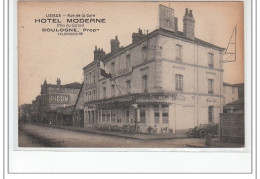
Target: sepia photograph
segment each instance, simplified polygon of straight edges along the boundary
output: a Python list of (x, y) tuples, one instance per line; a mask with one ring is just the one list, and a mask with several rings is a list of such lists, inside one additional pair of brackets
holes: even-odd
[(181, 148), (245, 148), (245, 143), (244, 66), (244, 56), (244, 1), (220, 2), (88, 2), (21, 2), (17, 3), (18, 65), (18, 118), (16, 126), (18, 131), (18, 149), (31, 148)]

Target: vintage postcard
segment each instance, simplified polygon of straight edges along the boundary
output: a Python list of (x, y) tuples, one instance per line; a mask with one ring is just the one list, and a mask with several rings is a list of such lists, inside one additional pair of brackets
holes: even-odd
[(76, 148), (245, 148), (244, 84), (244, 2), (161, 2), (18, 2), (18, 79), (19, 106), (18, 127), (18, 147), (22, 149), (27, 147), (40, 148), (49, 147)]

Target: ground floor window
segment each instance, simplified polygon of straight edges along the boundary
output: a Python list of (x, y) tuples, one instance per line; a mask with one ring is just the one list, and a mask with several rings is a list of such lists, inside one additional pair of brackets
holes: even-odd
[(128, 123), (130, 122), (129, 117), (129, 110), (126, 110), (125, 113), (126, 118), (125, 122)]
[(153, 106), (154, 108), (154, 122), (155, 124), (159, 124), (160, 115), (159, 114), (159, 105), (155, 105)]
[(143, 106), (140, 106), (140, 122), (141, 124), (145, 124), (146, 122), (146, 118), (145, 105), (141, 105)]
[(107, 111), (107, 116), (106, 114), (107, 117), (106, 118), (107, 122), (110, 122), (110, 111)]
[(114, 123), (116, 122), (116, 112), (117, 111), (113, 110), (111, 112), (111, 122)]
[(106, 120), (106, 111), (102, 110), (104, 111), (101, 111), (102, 115), (102, 122), (105, 122)]
[(169, 107), (168, 105), (162, 105), (162, 123), (165, 124), (169, 124), (169, 119), (168, 115)]

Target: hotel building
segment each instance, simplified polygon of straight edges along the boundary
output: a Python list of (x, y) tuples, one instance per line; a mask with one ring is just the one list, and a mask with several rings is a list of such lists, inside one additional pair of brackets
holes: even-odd
[[(144, 34), (141, 29), (136, 33), (132, 33), (132, 43), (125, 47), (121, 47), (118, 36), (111, 40), (111, 52), (107, 54), (101, 49), (96, 47), (94, 53), (94, 61), (84, 68), (84, 89), (85, 93), (84, 98), (84, 127), (91, 127), (97, 124), (104, 124), (122, 126), (126, 124), (133, 124), (137, 122), (139, 132), (146, 132), (149, 126), (153, 127), (156, 125), (159, 131), (165, 129), (174, 131), (190, 128), (203, 123), (219, 123), (219, 113), (222, 113), (223, 107), (223, 60), (222, 58), (224, 49), (208, 42), (202, 40), (195, 37), (195, 20), (191, 10), (186, 9), (183, 18), (183, 32), (178, 31), (178, 18), (174, 16), (174, 9), (160, 5), (159, 10), (159, 28), (148, 34)], [(101, 75), (100, 63), (103, 63), (110, 72), (112, 77), (108, 78)]]

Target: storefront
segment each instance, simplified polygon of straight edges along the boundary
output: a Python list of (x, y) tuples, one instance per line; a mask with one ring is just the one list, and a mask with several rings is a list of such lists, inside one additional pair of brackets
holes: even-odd
[(173, 120), (170, 120), (171, 114), (169, 110), (173, 105), (176, 95), (175, 93), (140, 93), (136, 94), (132, 94), (116, 97), (94, 101), (89, 102), (85, 103), (84, 112), (84, 118), (86, 123), (85, 127), (92, 127), (97, 124), (108, 125), (115, 125), (121, 129), (124, 125), (135, 125), (138, 132), (147, 133), (149, 132), (148, 128), (157, 128), (157, 132), (167, 133), (174, 131), (174, 124)]

